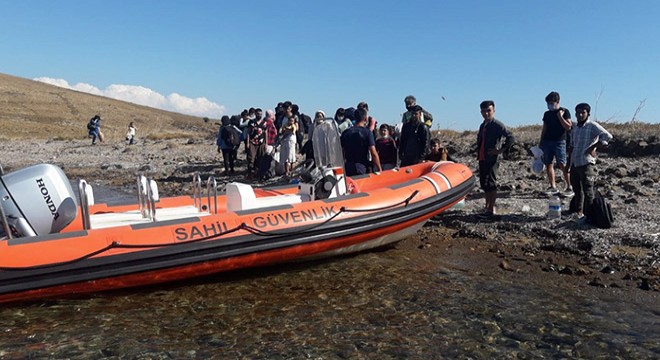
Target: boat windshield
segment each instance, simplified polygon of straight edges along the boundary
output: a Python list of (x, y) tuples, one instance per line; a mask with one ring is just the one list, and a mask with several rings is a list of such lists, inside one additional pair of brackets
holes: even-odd
[(344, 167), (344, 161), (339, 132), (335, 121), (331, 118), (327, 118), (322, 122), (314, 125), (312, 140), (313, 140), (313, 147), (316, 167)]

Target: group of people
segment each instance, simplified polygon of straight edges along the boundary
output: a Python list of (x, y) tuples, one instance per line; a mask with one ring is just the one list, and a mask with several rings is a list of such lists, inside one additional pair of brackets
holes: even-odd
[[(545, 99), (547, 107), (542, 119), (543, 125), (538, 145), (543, 152), (543, 159), (550, 187), (546, 191), (547, 196), (557, 196), (561, 194), (557, 188), (554, 168), (555, 164), (562, 171), (566, 187), (562, 196), (572, 197), (569, 210), (577, 214), (581, 221), (585, 221), (591, 214), (591, 205), (594, 199), (594, 186), (596, 150), (607, 146), (613, 136), (598, 123), (589, 119), (591, 108), (588, 103), (580, 103), (575, 106), (577, 122), (572, 122), (569, 110), (560, 106), (560, 94), (553, 91), (548, 94)], [(497, 196), (497, 172), (499, 164), (499, 155), (508, 150), (514, 144), (514, 137), (504, 124), (495, 118), (495, 104), (491, 99), (480, 103), (480, 108), (483, 119), (478, 132), (477, 137), (480, 187), (485, 191), (485, 211), (479, 215), (483, 218), (492, 218), (496, 216), (495, 203)]]
[[(87, 124), (88, 137), (92, 139), (92, 145), (96, 145), (97, 140), (104, 144), (106, 138), (101, 130), (101, 119), (100, 115), (96, 114), (91, 118)], [(128, 128), (125, 139), (128, 145), (134, 145), (136, 141), (136, 131), (137, 129), (132, 121), (128, 124)]]
[[(237, 116), (223, 116), (217, 139), (218, 151), (223, 153), (224, 168), (227, 174), (235, 174), (235, 160), (240, 145), (244, 144), (247, 157), (248, 177), (263, 178), (264, 171), (270, 170), (274, 149), (279, 145), (279, 160), (284, 176), (290, 175), (299, 152), (313, 159), (313, 148), (310, 141), (314, 126), (323, 121), (335, 121), (339, 132), (345, 160), (344, 166), (346, 175), (350, 176), (376, 172), (427, 161), (452, 160), (438, 138), (432, 138), (430, 128), (433, 123), (433, 115), (418, 105), (414, 96), (410, 95), (404, 98), (406, 110), (398, 127), (378, 123), (370, 114), (367, 102), (360, 102), (356, 107), (338, 108), (333, 118), (327, 118), (323, 110), (316, 111), (313, 119), (299, 111), (299, 107), (289, 101), (278, 103), (275, 110), (267, 110), (264, 117), (262, 110), (257, 108), (247, 109)], [(539, 142), (549, 183), (546, 193), (550, 196), (572, 197), (570, 210), (581, 216), (588, 216), (594, 197), (594, 182), (596, 149), (606, 146), (613, 136), (599, 124), (589, 119), (591, 107), (583, 102), (575, 107), (577, 122), (572, 122), (570, 110), (560, 106), (560, 94), (553, 91), (546, 96), (547, 111), (543, 113), (543, 125)], [(496, 217), (497, 177), (500, 155), (509, 150), (516, 139), (503, 123), (495, 118), (495, 103), (491, 100), (481, 101), (480, 110), (483, 120), (477, 133), (477, 154), (480, 185), (485, 193), (485, 208), (479, 217), (490, 218)], [(566, 186), (563, 193), (557, 189), (554, 166), (562, 171)]]
[(275, 172), (270, 168), (275, 148), (279, 147), (280, 172), (285, 176), (290, 176), (299, 153), (304, 155), (308, 159), (313, 158), (312, 136), (314, 127), (324, 121), (335, 121), (341, 137), (341, 145), (344, 153), (346, 174), (350, 176), (391, 169), (395, 167), (415, 164), (422, 161), (446, 159), (446, 150), (442, 151), (439, 139), (431, 139), (430, 129), (433, 119), (432, 115), (417, 104), (413, 95), (405, 97), (406, 111), (403, 115), (401, 129), (382, 123), (379, 127), (376, 119), (369, 115), (369, 105), (365, 102), (360, 102), (356, 107), (338, 108), (333, 118), (327, 118), (325, 112), (321, 110), (316, 111), (313, 118), (300, 112), (299, 107), (289, 101), (279, 102), (274, 110), (267, 110), (265, 116), (260, 108), (245, 109), (238, 115), (222, 117), (216, 141), (218, 152), (222, 152), (225, 174), (234, 174), (236, 157), (241, 144), (243, 144), (247, 160), (247, 177), (261, 179), (266, 175)]

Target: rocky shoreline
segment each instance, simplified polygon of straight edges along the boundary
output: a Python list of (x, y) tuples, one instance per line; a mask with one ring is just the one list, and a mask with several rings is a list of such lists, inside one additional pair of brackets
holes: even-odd
[[(542, 191), (547, 185), (547, 179), (530, 171), (526, 149), (532, 144), (524, 139), (502, 161), (500, 169), (500, 189), (497, 205), (501, 218), (496, 221), (483, 221), (476, 216), (483, 206), (483, 193), (477, 188), (470, 194), (463, 209), (445, 213), (431, 220), (411, 241), (422, 251), (431, 251), (442, 257), (441, 244), (474, 247), (497, 258), (497, 269), (489, 262), (484, 262), (485, 271), (511, 271), (535, 274), (553, 273), (577, 283), (599, 287), (660, 292), (660, 215), (656, 205), (660, 199), (660, 147), (654, 138), (639, 140), (618, 140), (607, 154), (601, 155), (598, 165), (598, 189), (612, 204), (616, 221), (614, 227), (606, 230), (580, 224), (570, 214), (554, 221), (546, 218), (548, 199)], [(180, 139), (160, 140), (145, 139), (132, 147), (120, 141), (91, 146), (89, 140), (13, 140), (0, 150), (0, 162), (6, 173), (36, 163), (51, 163), (61, 166), (71, 179), (84, 178), (92, 184), (123, 189), (134, 193), (134, 181), (136, 173), (142, 173), (157, 180), (162, 195), (191, 194), (191, 179), (194, 172), (199, 171), (203, 179), (214, 174), (221, 188), (229, 181), (251, 182), (240, 172), (231, 178), (222, 175), (221, 156), (215, 150), (212, 139)], [(464, 135), (447, 140), (450, 156), (474, 169), (478, 168), (470, 147), (471, 136)], [(259, 185), (279, 184), (285, 180), (277, 177)], [(244, 169), (243, 155), (239, 154), (239, 165)], [(569, 199), (562, 199), (562, 207), (567, 208)]]

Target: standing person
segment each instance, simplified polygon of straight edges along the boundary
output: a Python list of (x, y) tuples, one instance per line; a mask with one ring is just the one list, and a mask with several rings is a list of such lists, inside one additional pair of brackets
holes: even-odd
[(92, 139), (92, 145), (96, 145), (96, 140), (98, 139), (102, 144), (104, 141), (103, 134), (102, 134), (100, 129), (101, 125), (101, 119), (99, 115), (97, 114), (91, 118), (87, 125), (88, 130), (88, 134)]
[(346, 116), (345, 111), (345, 109), (340, 107), (336, 111), (334, 119), (335, 119), (340, 134), (344, 132), (347, 129), (352, 126), (352, 123), (350, 118)]
[(303, 146), (300, 151), (301, 155), (305, 155), (305, 162), (315, 159), (314, 149), (313, 142), (313, 135), (315, 128), (322, 124), (325, 120), (326, 116), (324, 110), (317, 110), (313, 121), (309, 129), (308, 139)]
[[(412, 118), (413, 113), (411, 110), (416, 106), (420, 106), (416, 104), (416, 99), (413, 95), (409, 95), (404, 98), (404, 103), (406, 108), (406, 112), (402, 116), (402, 124), (404, 124)], [(427, 127), (431, 128), (433, 120), (432, 114), (422, 108), (422, 115), (421, 120)]]
[[(262, 125), (261, 117), (262, 113), (262, 109), (257, 109), (251, 108), (248, 112), (247, 124), (244, 131), (247, 168), (247, 177), (252, 178), (256, 173), (256, 165), (258, 157), (265, 154), (265, 129)], [(250, 115), (250, 111), (253, 113)]]
[(235, 162), (237, 155), (238, 148), (240, 145), (240, 131), (231, 121), (230, 116), (224, 115), (221, 119), (221, 126), (219, 130), (216, 142), (218, 148), (218, 152), (222, 152), (225, 174), (226, 175), (235, 173)]
[(274, 146), (277, 140), (278, 132), (274, 122), (275, 118), (275, 112), (271, 109), (266, 110), (266, 117), (264, 118), (263, 125), (266, 130), (266, 145)]
[(415, 105), (410, 109), (412, 116), (410, 120), (403, 125), (401, 132), (399, 144), (399, 153), (402, 167), (415, 164), (422, 162), (429, 151), (430, 133), (429, 128), (422, 122), (423, 110), (420, 105)]
[(575, 106), (575, 113), (577, 121), (577, 125), (571, 130), (571, 142), (569, 147), (571, 151), (571, 183), (575, 194), (571, 202), (570, 208), (576, 212), (580, 218), (583, 214), (588, 218), (591, 214), (591, 205), (594, 199), (594, 180), (596, 173), (595, 165), (596, 161), (596, 149), (599, 147), (606, 147), (613, 136), (597, 122), (589, 120), (590, 112), (590, 105), (586, 103), (581, 103)]
[(248, 139), (249, 125), (251, 124), (251, 120), (249, 117), (249, 109), (245, 109), (241, 112), (240, 117), (240, 123), (237, 127), (241, 130), (242, 136), (241, 134), (241, 139), (244, 143), (244, 147), (246, 155), (247, 155), (248, 149)]
[(443, 161), (448, 161), (448, 156), (447, 149), (441, 146), (441, 142), (438, 138), (434, 138), (430, 140), (430, 151), (425, 157), (425, 161), (432, 161), (436, 162)]
[(559, 93), (553, 91), (548, 94), (545, 99), (548, 109), (543, 116), (543, 126), (539, 143), (539, 146), (543, 152), (543, 158), (549, 182), (549, 187), (546, 191), (547, 196), (555, 196), (559, 194), (556, 184), (554, 165), (555, 157), (557, 163), (557, 167), (562, 170), (566, 184), (564, 195), (568, 197), (573, 196), (567, 164), (566, 141), (568, 131), (571, 129), (571, 116), (569, 110), (560, 106), (560, 97)]
[(255, 176), (257, 171), (258, 162), (266, 153), (266, 132), (261, 121), (257, 122), (256, 118), (253, 119), (249, 128), (247, 145), (248, 143), (247, 160), (247, 177), (251, 178)]
[(375, 140), (375, 147), (380, 159), (381, 165), (383, 170), (388, 170), (392, 169), (396, 167), (398, 163), (398, 149), (397, 145), (395, 141), (390, 135), (390, 126), (386, 124), (382, 124), (379, 128), (380, 137)]
[(126, 137), (127, 142), (128, 140), (128, 145), (132, 145), (135, 143), (136, 129), (133, 122), (130, 122), (128, 126), (128, 131)]
[[(497, 172), (499, 165), (498, 156), (509, 149), (513, 144), (515, 139), (505, 126), (499, 120), (495, 119), (495, 103), (491, 100), (486, 100), (481, 102), (480, 107), (481, 114), (484, 120), (480, 126), (477, 136), (477, 152), (479, 167), (479, 174), (480, 184), (485, 193), (485, 212), (479, 215), (482, 218), (489, 219), (495, 217), (495, 204), (497, 196)], [(505, 138), (505, 144), (501, 145), (502, 138)]]
[(284, 164), (284, 176), (286, 177), (290, 176), (293, 165), (296, 161), (296, 142), (297, 144), (296, 133), (298, 130), (298, 119), (293, 113), (291, 108), (289, 106), (286, 111), (285, 123), (280, 130), (281, 141), (280, 144), (280, 164)]
[(301, 149), (303, 146), (305, 139), (305, 134), (308, 134), (310, 125), (311, 125), (312, 121), (311, 117), (305, 114), (300, 112), (298, 104), (292, 104), (291, 109), (293, 113), (297, 120), (296, 125), (297, 125), (296, 140), (298, 148)]
[(344, 131), (341, 135), (341, 144), (345, 158), (345, 170), (347, 176), (366, 174), (371, 167), (371, 161), (368, 160), (370, 155), (374, 165), (378, 172), (382, 171), (380, 160), (377, 152), (375, 148), (375, 143), (373, 133), (367, 128), (368, 116), (366, 110), (362, 109), (355, 110), (357, 120), (355, 126)]
[(378, 134), (377, 129), (377, 123), (376, 119), (371, 116), (368, 115), (369, 109), (369, 105), (365, 102), (360, 102), (357, 106), (358, 109), (362, 109), (366, 111), (368, 116), (367, 123), (367, 128), (373, 133), (374, 137), (375, 138), (376, 138)]

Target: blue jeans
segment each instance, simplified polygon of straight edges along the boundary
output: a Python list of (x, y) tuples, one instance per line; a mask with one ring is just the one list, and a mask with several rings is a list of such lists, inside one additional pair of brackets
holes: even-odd
[(566, 144), (565, 140), (556, 141), (542, 140), (539, 147), (543, 150), (543, 161), (546, 166), (552, 164), (555, 158), (556, 158), (558, 164), (566, 165), (567, 161)]

